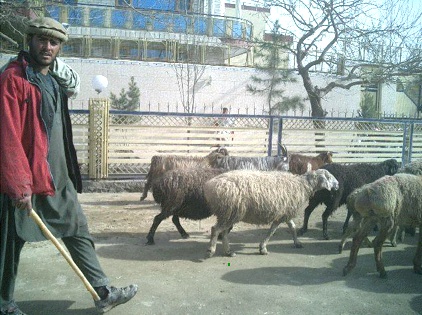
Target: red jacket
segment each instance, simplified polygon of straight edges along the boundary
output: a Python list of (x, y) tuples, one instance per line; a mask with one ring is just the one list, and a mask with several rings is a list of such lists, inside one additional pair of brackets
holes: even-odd
[[(29, 195), (33, 194), (54, 195), (54, 185), (47, 160), (48, 148), (48, 140), (44, 123), (41, 117), (41, 92), (39, 87), (29, 81), (27, 69), (28, 64), (21, 53), (17, 61), (12, 62), (0, 77), (0, 193), (6, 194), (13, 198), (20, 198), (25, 194)], [(70, 143), (65, 143), (69, 174), (79, 193), (81, 189), (81, 182), (79, 170), (77, 166), (76, 153), (73, 145), (70, 121), (67, 106), (67, 97), (63, 97), (64, 109), (65, 139), (69, 138)]]

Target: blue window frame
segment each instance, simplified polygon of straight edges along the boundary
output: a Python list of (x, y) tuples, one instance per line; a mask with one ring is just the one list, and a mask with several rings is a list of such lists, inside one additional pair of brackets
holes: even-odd
[(82, 16), (83, 18), (82, 8), (69, 8), (68, 13), (68, 21), (70, 25), (75, 26), (81, 26), (83, 25), (83, 21)]
[(92, 8), (89, 12), (90, 26), (104, 27), (105, 20), (104, 15), (104, 11), (105, 10)]

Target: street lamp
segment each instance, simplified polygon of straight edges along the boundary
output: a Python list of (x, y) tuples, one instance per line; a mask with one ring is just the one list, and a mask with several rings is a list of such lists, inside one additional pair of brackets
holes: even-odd
[(105, 76), (99, 75), (95, 75), (92, 81), (92, 84), (94, 89), (98, 94), (102, 92), (108, 85), (108, 80)]

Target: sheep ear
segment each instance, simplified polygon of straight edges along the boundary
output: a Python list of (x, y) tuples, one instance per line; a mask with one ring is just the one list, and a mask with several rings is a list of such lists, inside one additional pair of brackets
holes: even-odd
[(286, 156), (288, 156), (288, 152), (286, 146), (280, 143), (279, 142), (279, 146), (281, 147), (282, 156), (288, 157)]

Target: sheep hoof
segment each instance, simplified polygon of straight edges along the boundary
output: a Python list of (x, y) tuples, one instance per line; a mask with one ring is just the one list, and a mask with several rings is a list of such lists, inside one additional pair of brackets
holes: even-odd
[(385, 279), (387, 278), (387, 274), (385, 270), (381, 271), (380, 272), (380, 278)]
[(301, 228), (297, 231), (297, 235), (301, 236), (308, 231), (306, 230), (308, 229), (302, 228)]
[(147, 243), (146, 241), (145, 245), (155, 245), (155, 243), (154, 239), (149, 239), (148, 237)]
[(343, 276), (345, 276), (350, 272), (352, 268), (348, 266), (347, 266), (343, 268)]
[(141, 201), (145, 200), (147, 196), (141, 196), (140, 201)]
[(207, 250), (207, 252), (205, 258), (205, 259), (210, 258), (214, 255), (214, 252), (210, 251), (212, 250)]
[(294, 248), (303, 248), (303, 247), (302, 243), (298, 242), (297, 242), (295, 243), (294, 244)]
[(187, 239), (190, 238), (190, 235), (186, 233), (186, 234), (181, 235), (181, 236), (183, 239)]
[(230, 251), (231, 252), (226, 253), (226, 256), (230, 257), (234, 257), (237, 255), (235, 253)]
[(260, 254), (263, 255), (267, 255), (270, 253), (266, 250), (268, 249), (260, 249)]
[(341, 246), (340, 244), (338, 247), (339, 254), (342, 254), (343, 248), (342, 244)]
[(324, 234), (323, 237), (324, 240), (330, 240), (330, 237), (326, 234)]

